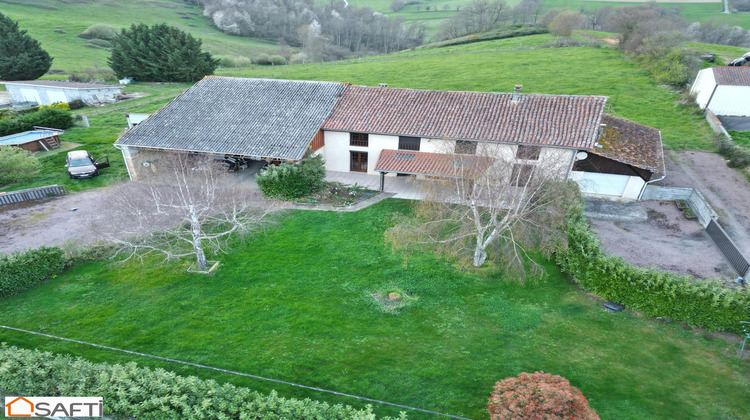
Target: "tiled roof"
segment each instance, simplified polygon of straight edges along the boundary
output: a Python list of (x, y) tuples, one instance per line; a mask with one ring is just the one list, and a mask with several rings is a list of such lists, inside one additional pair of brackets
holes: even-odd
[(713, 67), (716, 84), (723, 85), (750, 86), (750, 67), (720, 66)]
[(491, 160), (490, 158), (467, 155), (453, 155), (445, 154), (385, 149), (381, 151), (374, 171), (383, 172), (390, 172), (412, 174), (455, 177), (468, 175), (488, 166)]
[(116, 144), (132, 146), (267, 158), (297, 160), (302, 158), (309, 144), (335, 105), (345, 85), (340, 83), (215, 77), (206, 77), (153, 115), (120, 137)]
[(112, 85), (88, 83), (84, 83), (64, 81), (44, 80), (34, 80), (32, 81), (0, 81), (0, 84), (13, 85), (25, 85), (47, 87), (51, 87), (71, 89), (101, 89), (105, 88), (112, 89), (120, 89), (123, 87), (119, 85)]
[(436, 138), (530, 144), (585, 149), (592, 149), (606, 97), (596, 96), (545, 95), (537, 94), (520, 94), (517, 102), (512, 101), (513, 94), (503, 93), (439, 91), (353, 86), (349, 86), (333, 112), (323, 125), (323, 130), (358, 132)]
[(664, 159), (660, 132), (656, 129), (621, 118), (606, 114), (602, 114), (602, 124), (607, 124), (597, 142), (603, 147), (594, 149), (591, 153), (656, 173), (662, 173), (664, 165)]

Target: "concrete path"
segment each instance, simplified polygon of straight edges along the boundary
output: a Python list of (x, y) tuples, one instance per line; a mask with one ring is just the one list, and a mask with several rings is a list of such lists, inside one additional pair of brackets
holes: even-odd
[(605, 220), (637, 222), (635, 221), (646, 221), (648, 218), (646, 209), (638, 203), (634, 202), (619, 202), (607, 201), (585, 200), (585, 214), (587, 217)]
[[(419, 187), (419, 181), (415, 180), (411, 177), (400, 177), (386, 176), (384, 192), (392, 193), (394, 198), (409, 199), (415, 200), (423, 198), (424, 194)], [(365, 173), (351, 172), (336, 172), (328, 171), (326, 177), (327, 181), (339, 182), (345, 185), (351, 186), (356, 184), (363, 187), (378, 191), (380, 184), (380, 179), (378, 175), (369, 175)]]

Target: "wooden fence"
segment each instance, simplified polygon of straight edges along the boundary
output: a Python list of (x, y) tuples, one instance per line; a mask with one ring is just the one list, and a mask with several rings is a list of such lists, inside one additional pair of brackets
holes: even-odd
[(48, 186), (28, 189), (4, 193), (0, 191), (0, 205), (5, 205), (46, 198), (50, 196), (63, 195), (68, 193), (64, 186), (56, 185)]

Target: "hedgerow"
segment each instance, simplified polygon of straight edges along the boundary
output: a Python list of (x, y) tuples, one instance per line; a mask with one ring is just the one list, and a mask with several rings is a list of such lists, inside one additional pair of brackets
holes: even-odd
[[(118, 364), (93, 363), (80, 358), (12, 347), (4, 343), (0, 347), (0, 386), (5, 395), (40, 396), (103, 396), (104, 416), (120, 418), (157, 419), (319, 419), (376, 419), (371, 406), (361, 409), (339, 404), (334, 405), (309, 399), (300, 400), (280, 397), (275, 391), (265, 394), (229, 384), (221, 384), (213, 380), (203, 380), (193, 376), (186, 377), (161, 369), (138, 367), (136, 363)], [(403, 412), (399, 419), (407, 418)]]
[(568, 245), (567, 250), (556, 255), (556, 261), (560, 268), (585, 289), (605, 298), (638, 310), (651, 317), (666, 318), (693, 326), (706, 328), (712, 330), (728, 330), (739, 333), (740, 321), (750, 320), (750, 291), (746, 289), (731, 289), (711, 280), (694, 281), (691, 277), (672, 273), (636, 267), (618, 257), (607, 256), (602, 249), (596, 234), (587, 223), (581, 205), (571, 217), (568, 229)]
[(8, 297), (33, 286), (38, 283), (62, 272), (68, 263), (61, 248), (43, 246), (39, 248), (16, 252), (10, 254), (0, 253), (0, 297)]
[[(743, 147), (732, 140), (722, 137), (717, 140), (718, 146), (718, 150), (720, 154), (729, 160), (728, 166), (734, 168), (743, 169), (750, 166), (750, 149)], [(730, 132), (733, 138), (736, 137), (741, 141), (745, 140), (747, 134), (735, 132)]]
[(0, 119), (0, 136), (14, 134), (30, 130), (35, 126), (39, 126), (48, 128), (67, 129), (73, 126), (74, 122), (74, 118), (70, 111), (60, 109), (63, 105), (57, 106), (44, 107), (34, 112), (27, 113), (10, 118)]

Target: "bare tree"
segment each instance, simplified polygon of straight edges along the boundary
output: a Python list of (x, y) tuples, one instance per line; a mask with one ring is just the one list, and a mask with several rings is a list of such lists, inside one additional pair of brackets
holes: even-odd
[(445, 161), (436, 166), (445, 169), (440, 178), (419, 183), (426, 197), (417, 204), (414, 215), (397, 217), (397, 224), (386, 231), (385, 238), (394, 248), (407, 252), (414, 247), (431, 249), (442, 255), (470, 261), (474, 267), (481, 267), (489, 256), (503, 263), (508, 273), (524, 279), (528, 269), (538, 273), (542, 272), (529, 256), (530, 253), (550, 254), (565, 244), (565, 236), (562, 232), (566, 222), (566, 209), (577, 201), (577, 187), (564, 181), (570, 162), (570, 157), (547, 151), (538, 156), (539, 149), (526, 147), (514, 152), (514, 146), (480, 143), (477, 152), (471, 155), (460, 152), (471, 152), (471, 144), (458, 143), (456, 152), (443, 154)]
[(206, 250), (215, 253), (226, 251), (228, 240), (232, 234), (250, 232), (263, 227), (268, 221), (268, 215), (277, 208), (273, 203), (263, 200), (260, 194), (249, 189), (248, 180), (241, 180), (231, 174), (216, 160), (195, 157), (182, 153), (162, 155), (151, 167), (156, 169), (152, 173), (139, 176), (139, 181), (129, 183), (117, 190), (110, 199), (112, 211), (106, 223), (97, 227), (108, 239), (119, 247), (117, 254), (126, 254), (126, 260), (135, 258), (140, 259), (153, 255), (162, 255), (166, 260), (195, 257), (198, 270), (207, 268)]

